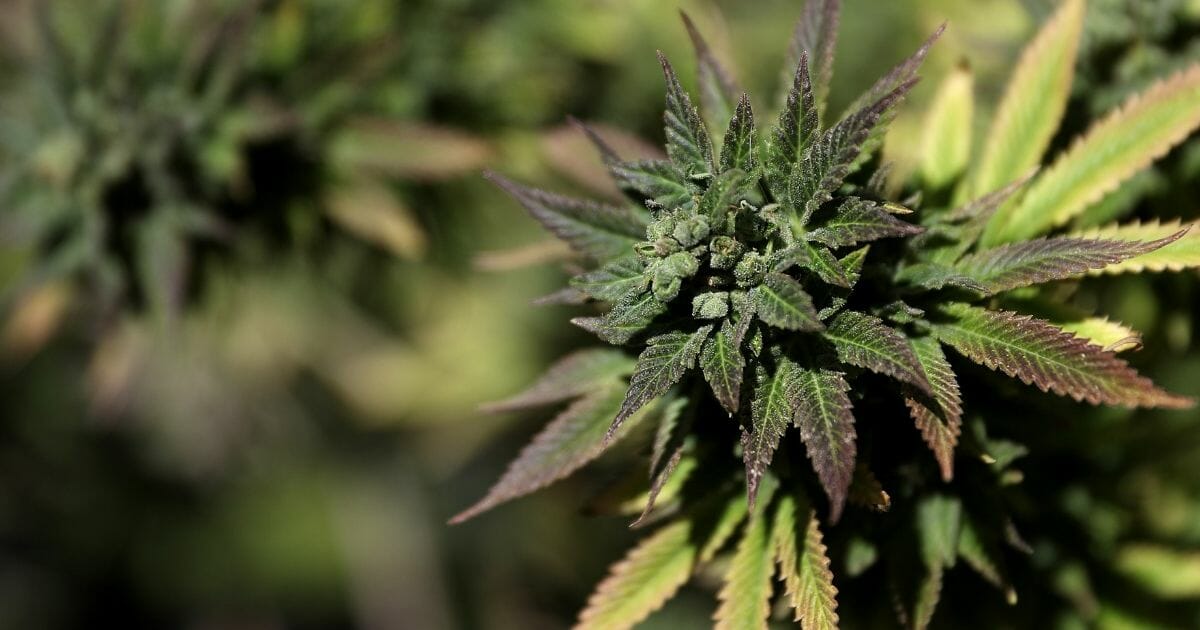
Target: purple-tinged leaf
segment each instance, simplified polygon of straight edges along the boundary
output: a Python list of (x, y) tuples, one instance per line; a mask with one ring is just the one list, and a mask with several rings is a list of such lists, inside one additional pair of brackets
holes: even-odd
[(962, 401), (956, 377), (937, 340), (931, 337), (909, 339), (914, 353), (933, 389), (933, 397), (914, 392), (906, 393), (905, 401), (916, 426), (938, 462), (942, 477), (947, 482), (953, 478), (954, 451), (961, 433), (962, 419)]
[(700, 106), (710, 127), (716, 129), (722, 128), (733, 115), (738, 90), (732, 77), (720, 63), (688, 15), (681, 10), (681, 16), (696, 53), (700, 96)]
[(868, 200), (851, 197), (838, 207), (831, 218), (809, 232), (806, 238), (820, 242), (832, 248), (846, 247), (881, 239), (914, 235), (922, 232), (923, 228), (896, 218), (884, 210), (877, 204)]
[(824, 330), (824, 326), (819, 319), (811, 298), (798, 281), (782, 273), (768, 273), (762, 284), (753, 291), (756, 314), (764, 323), (784, 330), (807, 331), (814, 332)]
[(538, 221), (549, 231), (564, 241), (581, 254), (600, 260), (613, 259), (632, 252), (634, 244), (645, 237), (646, 224), (644, 218), (634, 213), (628, 208), (621, 208), (559, 195), (520, 185), (495, 173), (487, 173), (486, 177), (510, 194)]
[(813, 466), (830, 500), (830, 521), (835, 522), (839, 519), (845, 504), (856, 461), (856, 434), (851, 402), (847, 394), (849, 387), (842, 374), (835, 371), (800, 368), (796, 377), (798, 396), (795, 420)]
[(1079, 277), (1087, 273), (1158, 249), (1180, 238), (1185, 232), (1181, 231), (1162, 239), (1149, 242), (1073, 238), (1069, 237), (1045, 238), (1005, 245), (968, 255), (953, 266), (957, 272), (976, 281), (984, 287), (987, 295), (1036, 284)]
[(686, 91), (682, 87), (676, 74), (664, 55), (659, 51), (659, 60), (663, 69), (667, 85), (666, 108), (664, 115), (668, 155), (673, 163), (683, 171), (687, 177), (692, 178), (713, 174), (714, 166), (713, 150), (711, 142), (704, 124)]
[(736, 109), (725, 136), (720, 158), (721, 171), (740, 170), (748, 173), (754, 171), (758, 164), (758, 154), (757, 137), (751, 104), (747, 95), (742, 94), (737, 104)]
[(916, 82), (910, 81), (901, 84), (868, 106), (845, 118), (822, 134), (810, 144), (789, 176), (788, 189), (788, 200), (799, 215), (801, 225), (806, 224), (813, 213), (822, 205), (832, 199), (832, 193), (841, 186), (858, 158), (865, 143), (877, 127), (884, 114), (890, 111)]
[(615, 345), (622, 345), (630, 341), (635, 335), (644, 330), (660, 315), (666, 311), (666, 306), (655, 297), (652, 292), (638, 293), (634, 292), (627, 295), (618, 301), (608, 313), (601, 317), (581, 317), (573, 319), (572, 323), (599, 336), (602, 340)]
[(631, 415), (654, 399), (664, 394), (689, 371), (693, 369), (704, 342), (713, 329), (713, 325), (707, 325), (693, 333), (672, 332), (650, 338), (645, 349), (639, 356), (624, 400), (609, 430), (610, 435), (614, 434)]
[[(556, 417), (514, 460), (500, 479), (478, 503), (452, 518), (450, 523), (455, 524), (463, 522), (502, 503), (524, 496), (567, 476), (599, 456), (617, 435), (610, 435), (609, 420), (620, 407), (624, 388), (618, 385), (611, 385), (579, 399)], [(620, 435), (625, 434), (635, 423), (630, 421)]]
[(935, 336), (971, 360), (1047, 391), (1097, 405), (1104, 404), (1140, 407), (1191, 408), (1195, 401), (1160, 389), (1113, 354), (1061, 330), (1045, 321), (1007, 311), (992, 311), (960, 303), (944, 306), (943, 311), (952, 321), (934, 327)]
[(720, 329), (705, 342), (700, 358), (700, 364), (705, 378), (711, 386), (714, 395), (728, 413), (733, 414), (738, 410), (742, 382), (745, 365), (745, 361), (736, 338), (736, 330), (731, 321), (727, 318), (722, 324)]
[(776, 127), (772, 131), (767, 149), (766, 174), (769, 189), (777, 200), (787, 199), (789, 177), (796, 169), (801, 158), (820, 132), (817, 108), (809, 73), (807, 53), (802, 51), (798, 56), (794, 79)]
[(897, 272), (895, 280), (899, 283), (931, 290), (939, 290), (949, 286), (974, 292), (981, 295), (987, 292), (986, 287), (981, 283), (958, 272), (952, 266), (936, 263), (917, 263), (903, 267)]
[(748, 504), (753, 508), (760, 483), (766, 470), (769, 466), (780, 441), (794, 417), (799, 401), (799, 367), (785, 357), (779, 357), (773, 372), (760, 379), (755, 389), (751, 409), (752, 426), (749, 431), (743, 428), (741, 440), (746, 473)]
[(610, 171), (620, 187), (633, 191), (642, 196), (647, 206), (656, 209), (667, 209), (686, 205), (694, 202), (693, 196), (699, 194), (699, 190), (689, 180), (682, 170), (671, 161), (651, 159), (627, 162), (620, 162), (610, 165)]
[(564, 401), (593, 391), (606, 384), (615, 382), (631, 373), (634, 365), (633, 358), (618, 349), (597, 348), (577, 351), (557, 361), (527, 389), (516, 395), (503, 400), (482, 405), (481, 411), (496, 413), (540, 407)]
[(615, 304), (632, 291), (645, 288), (646, 283), (643, 273), (644, 263), (637, 256), (628, 256), (611, 261), (598, 269), (574, 277), (570, 282), (571, 287), (595, 299)]
[[(1020, 179), (1001, 188), (960, 206), (934, 219), (935, 228), (913, 238), (912, 245), (921, 251), (922, 258), (932, 263), (949, 265), (955, 262), (975, 246), (991, 218), (999, 208), (1027, 185), (1039, 171), (1035, 168)], [(938, 236), (939, 228), (951, 229), (952, 238), (947, 242), (936, 247), (928, 244), (927, 240)], [(959, 224), (951, 228), (946, 224)]]
[(643, 511), (629, 527), (634, 528), (642, 526), (653, 511), (657, 498), (678, 466), (685, 453), (693, 447), (695, 439), (691, 432), (693, 408), (686, 417), (682, 414), (690, 401), (686, 398), (677, 397), (668, 399), (664, 398), (663, 410), (653, 443), (649, 472), (651, 484)]
[(859, 312), (846, 310), (834, 317), (823, 336), (832, 343), (840, 361), (886, 375), (914, 386), (925, 394), (932, 395), (932, 388), (904, 335), (886, 325), (879, 319)]
[(589, 299), (589, 295), (580, 291), (573, 287), (566, 287), (533, 299), (530, 303), (535, 306), (581, 305), (587, 303)]
[(783, 78), (785, 85), (791, 77), (792, 69), (798, 67), (806, 57), (811, 64), (817, 112), (823, 109), (832, 79), (834, 55), (839, 25), (840, 0), (809, 0), (805, 5), (804, 10), (794, 30), (784, 68), (786, 74)]

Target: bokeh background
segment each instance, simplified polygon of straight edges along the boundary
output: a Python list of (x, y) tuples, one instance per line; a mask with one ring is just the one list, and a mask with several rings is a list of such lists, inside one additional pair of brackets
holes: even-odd
[[(480, 177), (486, 168), (567, 193), (612, 195), (599, 160), (565, 121), (569, 114), (593, 123), (628, 154), (650, 153), (661, 139), (662, 78), (653, 54), (662, 48), (689, 80), (695, 64), (677, 10), (686, 9), (753, 95), (773, 95), (799, 0), (0, 0), (0, 628), (133, 627), (244, 628), (560, 628), (568, 625), (596, 581), (633, 538), (622, 519), (589, 517), (581, 507), (612, 473), (611, 463), (455, 528), (445, 520), (477, 498), (548, 416), (485, 416), (477, 405), (513, 393), (558, 356), (589, 341), (567, 323), (571, 308), (530, 304), (562, 285), (566, 252), (549, 242), (518, 206)], [(1054, 4), (1051, 0), (846, 0), (831, 101), (836, 111), (946, 20), (950, 23), (888, 145), (902, 173), (920, 132), (920, 112), (938, 78), (963, 61), (975, 70), (983, 121), (1023, 43)], [(1091, 19), (1072, 120), (1085, 121), (1171, 67), (1200, 57), (1200, 1), (1093, 0), (1105, 19)], [(1148, 336), (1136, 363), (1177, 391), (1200, 394), (1196, 275), (1125, 280), (1094, 292), (1095, 303)], [(1116, 452), (1107, 459), (1124, 485), (1115, 520), (1139, 522), (1138, 507), (1174, 506), (1166, 530), (1184, 545), (1200, 543), (1200, 442), (1193, 414), (1164, 420), (1121, 413), (1095, 416), (1098, 423), (1171, 428), (1172, 472), (1132, 474)], [(1194, 219), (1200, 212), (1200, 154), (1193, 141), (1138, 180), (1138, 213)], [(690, 588), (646, 627), (703, 628), (715, 604), (702, 585)], [(1190, 587), (1182, 596), (1200, 597), (1200, 556), (1193, 556)]]

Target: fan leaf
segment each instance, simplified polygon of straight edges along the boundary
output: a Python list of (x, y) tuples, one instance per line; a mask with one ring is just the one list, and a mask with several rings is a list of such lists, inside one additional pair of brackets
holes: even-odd
[(635, 256), (626, 256), (609, 262), (600, 268), (572, 278), (570, 285), (591, 298), (615, 304), (631, 292), (645, 288), (646, 283), (643, 275), (644, 265), (640, 259)]
[(830, 322), (823, 336), (833, 344), (839, 358), (842, 362), (886, 375), (914, 386), (927, 395), (932, 395), (932, 388), (905, 337), (875, 317), (854, 311), (847, 310), (840, 313)]
[(1074, 74), (1075, 61), (1084, 19), (1084, 2), (1080, 0), (1065, 0), (1056, 14), (1045, 24), (1031, 44), (1025, 49), (1009, 82), (991, 126), (972, 182), (972, 190), (977, 194), (998, 189), (1016, 180), (1042, 161), (1043, 156), (1059, 126), (1067, 105)]
[(690, 370), (694, 367), (702, 345), (712, 330), (712, 325), (708, 325), (693, 333), (672, 332), (650, 338), (645, 349), (639, 356), (624, 400), (609, 430), (611, 437), (631, 415), (652, 400), (664, 394)]
[(925, 130), (922, 137), (920, 171), (925, 182), (933, 189), (942, 189), (955, 181), (965, 170), (971, 156), (974, 107), (974, 76), (969, 66), (963, 64), (954, 69), (940, 84), (925, 118)]
[(651, 159), (611, 164), (609, 168), (618, 185), (625, 189), (635, 191), (643, 197), (648, 206), (656, 208), (672, 208), (686, 205), (693, 202), (693, 196), (698, 194), (698, 189), (690, 182), (685, 174), (672, 161)]
[(597, 348), (578, 351), (566, 356), (555, 363), (527, 389), (507, 399), (482, 405), (482, 411), (496, 413), (533, 408), (561, 402), (593, 391), (599, 387), (628, 375), (633, 370), (634, 360), (618, 349)]
[(1047, 391), (1096, 405), (1103, 404), (1143, 407), (1188, 408), (1194, 401), (1163, 391), (1111, 353), (1063, 331), (1044, 321), (1006, 311), (992, 311), (960, 303), (946, 306), (942, 311), (952, 319), (951, 323), (935, 325), (934, 332), (938, 338), (971, 360)]
[(1200, 125), (1200, 64), (1154, 85), (1145, 92), (1134, 96), (1088, 131), (1079, 139), (1034, 183), (1020, 204), (1003, 209), (994, 218), (984, 235), (984, 243), (991, 244), (1026, 239), (1065, 224), (1104, 198), (1190, 136)]
[(1104, 317), (1091, 317), (1065, 322), (1055, 322), (1054, 325), (1071, 334), (1103, 348), (1107, 351), (1117, 353), (1142, 348), (1142, 334), (1118, 322), (1111, 321)]
[(885, 238), (909, 236), (923, 232), (922, 228), (896, 218), (874, 202), (854, 197), (850, 197), (836, 209), (832, 217), (807, 234), (806, 238), (817, 241), (832, 248), (847, 247)]
[(1158, 241), (1187, 230), (1182, 237), (1158, 249), (1094, 271), (1091, 275), (1171, 271), (1175, 272), (1200, 267), (1200, 221), (1182, 224), (1177, 220), (1162, 222), (1155, 220), (1147, 223), (1135, 223), (1097, 228), (1074, 234), (1073, 237), (1126, 241)]
[(757, 317), (767, 324), (785, 330), (808, 331), (821, 331), (825, 328), (819, 319), (811, 298), (798, 281), (782, 273), (769, 273), (765, 278), (762, 284), (754, 290)]
[(739, 400), (745, 365), (745, 360), (737, 343), (735, 327), (727, 318), (722, 324), (720, 329), (705, 342), (700, 358), (700, 365), (705, 378), (709, 383), (716, 398), (731, 415), (739, 409)]
[(568, 197), (520, 185), (495, 173), (487, 173), (486, 177), (512, 196), (545, 228), (581, 254), (604, 261), (632, 253), (634, 244), (645, 236), (646, 224), (644, 219), (627, 208), (621, 208)]
[(747, 524), (726, 572), (723, 585), (718, 594), (719, 605), (714, 615), (715, 630), (766, 630), (770, 611), (771, 583), (773, 568), (770, 543), (767, 528), (767, 520), (763, 514), (753, 513)]
[(798, 367), (785, 357), (780, 357), (773, 371), (762, 380), (755, 389), (752, 405), (752, 426), (749, 432), (742, 430), (743, 459), (745, 463), (749, 506), (754, 506), (759, 484), (772, 459), (781, 439), (794, 416), (799, 400)]
[[(790, 496), (784, 496), (779, 501), (772, 528), (772, 545), (785, 587), (788, 601), (795, 612), (795, 618), (804, 630), (836, 630), (839, 621), (836, 597), (838, 591), (833, 582), (833, 576), (816, 513), (806, 507), (798, 508), (796, 500)], [(798, 537), (804, 547), (797, 548)]]
[(944, 480), (949, 482), (953, 477), (954, 450), (961, 432), (963, 410), (961, 396), (955, 375), (937, 340), (931, 337), (909, 339), (914, 354), (933, 389), (933, 396), (929, 397), (914, 392), (904, 398), (916, 426), (935, 456)]
[(667, 143), (666, 147), (669, 158), (689, 178), (713, 175), (714, 166), (713, 148), (703, 121), (688, 95), (681, 85), (676, 74), (665, 56), (659, 51), (659, 58), (667, 83), (666, 109), (664, 115)]
[(783, 81), (785, 85), (790, 83), (792, 78), (792, 69), (798, 67), (804, 59), (811, 64), (816, 108), (823, 110), (832, 79), (834, 55), (840, 16), (841, 0), (809, 0), (805, 5), (803, 12), (795, 27), (789, 46)]
[(610, 569), (609, 576), (599, 584), (579, 617), (576, 630), (611, 630), (632, 628), (660, 608), (688, 581), (695, 563), (697, 549), (692, 539), (693, 527), (689, 520), (681, 520), (665, 526), (643, 540)]
[(767, 148), (767, 177), (768, 187), (777, 200), (787, 199), (787, 180), (797, 167), (801, 158), (813, 142), (820, 130), (816, 105), (808, 67), (808, 54), (802, 51), (798, 56), (794, 78), (777, 125), (772, 131), (770, 144)]
[(856, 454), (856, 434), (851, 402), (847, 394), (849, 385), (841, 373), (825, 370), (800, 368), (796, 377), (798, 392), (795, 420), (813, 466), (830, 500), (830, 519), (835, 522), (840, 518), (854, 470)]
[(688, 15), (681, 10), (680, 14), (696, 54), (701, 109), (710, 128), (720, 130), (733, 115), (738, 90), (732, 77), (720, 63)]
[(737, 104), (736, 109), (725, 136), (720, 158), (720, 163), (722, 171), (738, 170), (749, 173), (757, 169), (758, 153), (757, 139), (752, 108), (747, 94), (742, 94)]

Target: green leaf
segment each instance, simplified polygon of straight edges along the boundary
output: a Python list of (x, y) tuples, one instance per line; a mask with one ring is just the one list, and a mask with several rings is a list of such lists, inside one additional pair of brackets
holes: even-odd
[(1141, 333), (1119, 322), (1111, 321), (1104, 317), (1090, 317), (1064, 322), (1054, 322), (1054, 325), (1060, 328), (1065, 332), (1072, 334), (1081, 339), (1087, 340), (1090, 344), (1099, 346), (1110, 352), (1118, 353), (1126, 351), (1139, 349), (1143, 346)]
[(777, 201), (787, 199), (789, 178), (819, 132), (818, 114), (809, 73), (807, 52), (801, 52), (795, 65), (795, 76), (777, 125), (772, 131), (770, 143), (767, 148), (766, 171), (768, 186)]
[(968, 514), (964, 513), (961, 520), (957, 551), (959, 557), (988, 582), (1005, 592), (1006, 599), (1010, 605), (1016, 604), (1016, 593), (1009, 584), (1003, 574), (1002, 563), (1002, 557), (995, 544), (984, 539), (973, 520)]
[(533, 408), (560, 402), (585, 394), (628, 375), (633, 370), (634, 360), (620, 350), (604, 348), (580, 350), (566, 356), (555, 363), (529, 387), (520, 393), (507, 399), (482, 405), (481, 410), (494, 413)]
[(796, 406), (795, 420), (813, 466), (830, 500), (831, 509), (830, 518), (834, 523), (840, 518), (854, 470), (856, 454), (856, 435), (851, 403), (847, 394), (849, 387), (842, 374), (834, 371), (802, 368), (796, 377), (799, 397)]
[(1182, 237), (1158, 249), (1092, 272), (1092, 275), (1109, 274), (1174, 271), (1200, 267), (1200, 221), (1183, 224), (1178, 220), (1163, 222), (1155, 220), (1145, 223), (1138, 222), (1124, 225), (1116, 225), (1084, 231), (1071, 235), (1080, 238), (1094, 238), (1127, 241), (1157, 241), (1186, 230)]
[(1149, 543), (1133, 543), (1122, 546), (1118, 552), (1115, 564), (1118, 572), (1155, 596), (1166, 600), (1193, 601), (1200, 596), (1200, 551), (1171, 548)]
[[(970, 183), (975, 194), (996, 190), (1014, 181), (1039, 164), (1062, 119), (1070, 93), (1077, 50), (1084, 19), (1084, 4), (1082, 0), (1065, 0), (1058, 11), (1045, 25), (1034, 40), (1024, 51), (1009, 82), (988, 134), (981, 157)], [(998, 218), (999, 223), (1007, 222), (1007, 217)], [(996, 243), (988, 237), (988, 244)]]
[(799, 245), (800, 249), (807, 255), (805, 259), (796, 256), (794, 262), (814, 272), (823, 281), (829, 284), (847, 289), (851, 288), (852, 284), (843, 266), (826, 246), (803, 241)]
[(697, 563), (703, 565), (711, 561), (721, 550), (736, 531), (738, 526), (748, 515), (747, 497), (743, 494), (737, 494), (730, 500), (726, 502), (718, 515), (702, 548)]
[(602, 317), (582, 317), (571, 319), (572, 323), (597, 335), (606, 342), (616, 345), (621, 345), (626, 343), (652, 323), (655, 318), (666, 311), (666, 306), (655, 297), (651, 291), (643, 293), (630, 293), (616, 303), (610, 311)]
[[(838, 591), (833, 582), (833, 576), (816, 513), (806, 507), (801, 515), (794, 498), (786, 495), (779, 500), (772, 528), (772, 544), (781, 575), (785, 584), (788, 600), (804, 630), (836, 630), (839, 621), (836, 597)], [(797, 550), (797, 531), (801, 532), (803, 547)]]
[(959, 499), (943, 495), (932, 495), (921, 500), (917, 507), (916, 516), (917, 529), (920, 539), (922, 559), (928, 568), (952, 568), (957, 558), (958, 543), (962, 514), (962, 505)]
[(701, 109), (710, 128), (721, 129), (733, 115), (735, 104), (735, 98), (738, 92), (734, 81), (724, 67), (720, 64), (693, 22), (685, 12), (679, 11), (695, 51), (697, 62)]
[(635, 243), (644, 238), (647, 225), (643, 218), (630, 210), (567, 197), (523, 186), (494, 173), (486, 173), (486, 177), (510, 194), (539, 222), (549, 231), (580, 253), (602, 261), (619, 257), (631, 253)]
[(953, 347), (969, 359), (1047, 391), (1090, 403), (1145, 407), (1187, 408), (1193, 401), (1161, 390), (1114, 355), (1060, 330), (1047, 322), (1007, 311), (992, 311), (964, 304), (951, 304), (942, 309), (952, 322), (934, 326), (934, 333), (943, 342)]
[(913, 608), (913, 622), (912, 629), (917, 630), (923, 630), (929, 626), (939, 601), (944, 579), (944, 568), (938, 566), (927, 571), (919, 586)]
[(617, 182), (623, 189), (632, 190), (638, 193), (645, 199), (648, 206), (659, 208), (671, 208), (683, 206), (693, 202), (693, 196), (698, 194), (698, 190), (675, 164), (668, 160), (652, 160), (611, 163), (610, 171)]
[(833, 344), (839, 358), (842, 362), (886, 375), (914, 386), (927, 395), (932, 395), (932, 388), (905, 337), (875, 317), (854, 311), (843, 311), (832, 320), (823, 336)]
[(1039, 239), (1006, 245), (986, 250), (967, 256), (954, 265), (955, 271), (979, 283), (985, 290), (986, 296), (1014, 289), (1054, 281), (1080, 277), (1089, 271), (1097, 270), (1161, 248), (1184, 235), (1180, 232), (1159, 240), (1149, 242), (1071, 238), (1067, 237)]
[(982, 295), (987, 293), (987, 288), (977, 281), (964, 275), (951, 266), (937, 263), (917, 263), (904, 266), (899, 269), (895, 278), (899, 283), (931, 290), (939, 290), (948, 286), (971, 291)]
[(755, 390), (751, 408), (752, 426), (748, 433), (744, 428), (742, 433), (743, 459), (745, 464), (749, 505), (753, 508), (759, 484), (765, 471), (769, 466), (780, 441), (795, 414), (798, 402), (798, 367), (786, 357), (780, 357), (772, 372), (761, 379)]
[(785, 330), (808, 331), (820, 331), (825, 329), (819, 319), (810, 297), (798, 281), (782, 273), (768, 273), (762, 284), (754, 290), (757, 317), (767, 324)]
[(666, 128), (667, 152), (670, 160), (690, 178), (713, 174), (714, 168), (713, 148), (704, 124), (686, 92), (682, 87), (672, 67), (663, 54), (659, 51), (659, 58), (667, 83), (666, 109), (664, 115)]
[(922, 232), (922, 228), (896, 218), (874, 202), (850, 196), (835, 210), (832, 217), (807, 234), (806, 239), (817, 241), (832, 248), (853, 246), (859, 243), (894, 237), (910, 236)]
[(961, 396), (955, 375), (937, 340), (931, 337), (909, 338), (914, 354), (933, 389), (933, 397), (921, 395), (915, 392), (905, 397), (905, 402), (918, 429), (934, 454), (944, 480), (948, 482), (953, 476), (954, 450), (961, 432), (962, 418), (962, 405)]
[(639, 355), (627, 394), (609, 430), (610, 435), (614, 434), (628, 417), (652, 400), (666, 393), (669, 388), (683, 378), (685, 373), (694, 367), (703, 343), (712, 330), (713, 325), (707, 325), (693, 333), (672, 332), (650, 338), (644, 351)]
[(727, 318), (722, 324), (720, 330), (705, 342), (700, 359), (701, 370), (712, 389), (715, 397), (730, 414), (735, 413), (738, 409), (745, 362), (735, 336), (735, 327)]
[(805, 3), (803, 12), (795, 27), (789, 46), (787, 58), (784, 68), (783, 84), (788, 85), (793, 77), (792, 70), (803, 63), (807, 65), (811, 62), (815, 96), (816, 113), (823, 109), (830, 88), (833, 70), (834, 54), (839, 26), (840, 0), (810, 0)]
[(722, 587), (718, 594), (719, 605), (714, 615), (715, 630), (747, 630), (756, 629), (766, 630), (770, 611), (771, 583), (773, 568), (770, 543), (767, 530), (767, 520), (763, 514), (754, 513), (751, 517), (729, 565)]
[(1021, 203), (997, 213), (984, 235), (984, 243), (993, 244), (1029, 238), (1065, 224), (1105, 197), (1191, 135), (1200, 125), (1200, 65), (1196, 65), (1155, 85), (1145, 92), (1135, 96), (1094, 126), (1068, 150), (1033, 184)]
[(569, 475), (600, 455), (612, 439), (625, 434), (637, 422), (628, 422), (625, 429), (618, 434), (608, 432), (610, 420), (620, 407), (624, 392), (623, 385), (611, 385), (579, 399), (561, 413), (526, 446), (497, 482), (479, 502), (451, 519), (452, 525), (463, 522), (502, 503), (531, 493)]
[(749, 99), (746, 94), (742, 94), (737, 104), (735, 113), (730, 123), (726, 133), (720, 158), (721, 171), (740, 170), (747, 173), (752, 172), (757, 168), (758, 153), (757, 138), (752, 109)]
[(832, 193), (840, 187), (859, 155), (864, 144), (883, 116), (897, 104), (914, 84), (915, 79), (901, 84), (868, 106), (848, 116), (814, 140), (803, 153), (803, 157), (794, 167), (788, 181), (788, 199), (799, 216), (799, 224), (804, 226), (813, 213), (823, 204), (832, 199)]
[(940, 84), (926, 115), (920, 155), (920, 170), (924, 180), (931, 189), (942, 189), (955, 181), (965, 170), (971, 157), (974, 105), (974, 78), (970, 67), (964, 63), (956, 67)]
[(643, 540), (622, 559), (611, 567), (608, 577), (599, 584), (581, 613), (576, 628), (580, 630), (611, 630), (632, 628), (660, 608), (689, 580), (698, 551), (692, 538), (693, 526), (690, 520), (680, 520), (662, 528)]
[[(966, 203), (943, 215), (935, 214), (932, 228), (910, 240), (911, 247), (916, 250), (921, 259), (936, 264), (948, 265), (957, 261), (974, 247), (995, 212), (1027, 184), (1036, 172), (1032, 170), (1022, 178), (1000, 189)], [(939, 239), (944, 242), (936, 244), (929, 243)]]
[(598, 269), (582, 274), (571, 279), (569, 285), (595, 299), (616, 304), (625, 296), (636, 290), (644, 289), (646, 282), (643, 275), (644, 265), (637, 256), (626, 256), (609, 262)]

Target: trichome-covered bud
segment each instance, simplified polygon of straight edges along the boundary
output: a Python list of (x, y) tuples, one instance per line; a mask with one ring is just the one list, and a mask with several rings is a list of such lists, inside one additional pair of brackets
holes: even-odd
[(710, 227), (706, 218), (700, 216), (685, 219), (677, 222), (672, 233), (675, 240), (685, 248), (690, 248), (698, 244), (708, 237), (710, 233)]
[(720, 319), (725, 317), (729, 311), (729, 294), (726, 292), (709, 292), (696, 295), (693, 299), (693, 316), (702, 319)]
[(756, 251), (752, 251), (745, 254), (737, 264), (734, 270), (734, 274), (737, 285), (742, 288), (749, 288), (761, 283), (766, 271), (766, 259)]
[(746, 247), (733, 238), (726, 236), (719, 236), (712, 240), (709, 247), (711, 253), (709, 265), (714, 269), (721, 270), (728, 270), (733, 268), (745, 251)]

